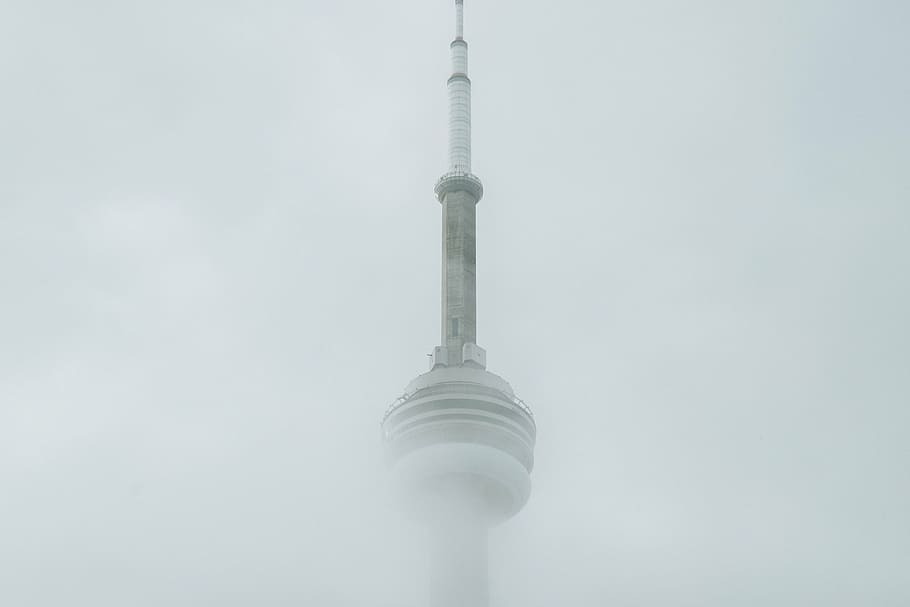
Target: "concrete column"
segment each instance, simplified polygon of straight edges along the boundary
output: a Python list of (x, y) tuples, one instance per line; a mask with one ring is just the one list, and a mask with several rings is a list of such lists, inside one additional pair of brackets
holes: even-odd
[(485, 526), (465, 520), (452, 520), (434, 526), (430, 531), (431, 551), (431, 564), (428, 607), (489, 607), (488, 555), (488, 532)]
[(454, 191), (446, 194), (442, 200), (443, 220), (443, 286), (442, 301), (443, 309), (442, 344), (447, 347), (449, 364), (460, 364), (462, 360), (462, 348), (465, 343), (476, 343), (477, 323), (476, 310), (476, 200), (468, 191)]

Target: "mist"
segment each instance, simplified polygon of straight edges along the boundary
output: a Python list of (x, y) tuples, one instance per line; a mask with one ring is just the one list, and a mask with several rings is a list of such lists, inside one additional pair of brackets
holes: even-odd
[[(440, 211), (431, 188), (445, 167), (450, 1), (272, 2), (7, 0), (0, 7), (0, 560), (0, 606), (422, 605), (422, 532), (402, 514), (387, 484), (379, 423), (386, 408), (425, 367), (439, 336)], [(531, 500), (519, 515), (489, 533), (490, 596), (495, 607), (910, 605), (910, 400), (910, 4), (896, 1), (634, 2), (469, 1), (475, 170), (487, 190), (477, 208), (478, 339), (492, 372), (503, 375), (535, 412), (538, 431)]]

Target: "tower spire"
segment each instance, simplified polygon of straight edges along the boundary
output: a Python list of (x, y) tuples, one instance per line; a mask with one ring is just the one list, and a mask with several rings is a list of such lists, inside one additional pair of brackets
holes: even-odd
[(455, 38), (450, 45), (451, 51), (452, 73), (448, 81), (449, 103), (449, 172), (471, 173), (471, 83), (468, 77), (468, 46), (464, 38), (464, 0), (456, 0), (456, 25)]
[(435, 192), (443, 208), (442, 327), (441, 345), (436, 349), (432, 365), (458, 365), (467, 363), (485, 367), (485, 353), (476, 344), (476, 269), (475, 206), (484, 193), (481, 182), (471, 171), (471, 82), (468, 76), (468, 45), (464, 38), (464, 0), (455, 0), (456, 18), (455, 38), (451, 43), (452, 72), (447, 82), (449, 105), (448, 171), (437, 182)]
[(456, 0), (456, 39), (463, 39), (463, 27), (464, 5), (463, 0)]

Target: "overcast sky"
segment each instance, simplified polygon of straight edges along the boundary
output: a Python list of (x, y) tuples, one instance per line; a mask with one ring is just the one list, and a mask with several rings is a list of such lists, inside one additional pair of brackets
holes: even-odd
[[(439, 328), (440, 209), (431, 188), (445, 168), (446, 93), (453, 9), (449, 0), (157, 2), (3, 0), (0, 14), (0, 604), (11, 607), (419, 606), (419, 555), (384, 490), (378, 422), (385, 408), (425, 366)], [(493, 372), (503, 375), (536, 411), (539, 431), (533, 494), (525, 510), (491, 536), (492, 602), (500, 607), (700, 607), (907, 606), (910, 592), (910, 4), (903, 0), (585, 1), (468, 0), (466, 23), (474, 85), (475, 170), (487, 187), (478, 211), (478, 338)]]

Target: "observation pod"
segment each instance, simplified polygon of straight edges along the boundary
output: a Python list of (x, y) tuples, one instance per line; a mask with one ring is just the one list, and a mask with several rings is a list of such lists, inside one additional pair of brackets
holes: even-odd
[(458, 366), (438, 366), (409, 383), (405, 393), (388, 410), (382, 423), (387, 455), (391, 464), (393, 479), (405, 500), (407, 510), (421, 519), (432, 519), (438, 516), (468, 516), (485, 525), (495, 525), (515, 515), (526, 503), (530, 494), (536, 426), (530, 409), (518, 398), (504, 379), (468, 362)]

